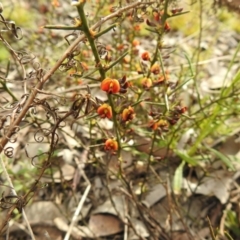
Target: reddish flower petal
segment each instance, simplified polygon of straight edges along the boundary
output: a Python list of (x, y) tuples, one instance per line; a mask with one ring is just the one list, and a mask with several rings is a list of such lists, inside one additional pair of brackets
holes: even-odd
[(133, 119), (135, 114), (134, 115), (134, 110), (130, 105), (128, 108), (124, 109), (121, 115), (122, 119), (122, 120), (126, 122), (127, 121), (129, 121)]
[(108, 151), (117, 151), (118, 149), (118, 144), (116, 140), (112, 139), (107, 139), (105, 143), (105, 145), (104, 149)]
[(151, 60), (150, 59), (150, 55), (149, 52), (143, 52), (141, 56), (142, 60), (147, 61)]
[(152, 80), (149, 78), (143, 78), (141, 82), (142, 86), (147, 89), (151, 87), (152, 85)]
[(111, 106), (108, 105), (108, 104), (104, 104), (100, 106), (97, 110), (98, 115), (102, 118), (106, 118), (111, 119), (112, 117), (112, 110)]
[(158, 64), (154, 64), (151, 68), (151, 72), (155, 75), (159, 74), (160, 72), (160, 66)]
[(114, 93), (112, 94), (114, 94), (119, 92), (120, 90), (120, 84), (118, 80), (109, 78), (105, 78), (101, 83), (101, 89), (106, 92), (110, 94)]
[(171, 30), (170, 26), (166, 21), (165, 23), (164, 30), (167, 32)]

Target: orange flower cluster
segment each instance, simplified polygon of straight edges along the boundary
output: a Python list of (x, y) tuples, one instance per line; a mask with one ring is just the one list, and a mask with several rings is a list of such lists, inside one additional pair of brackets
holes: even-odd
[(133, 119), (135, 115), (134, 109), (130, 106), (129, 107), (124, 109), (121, 115), (123, 121), (125, 122), (129, 121)]
[(109, 78), (108, 77), (104, 79), (101, 83), (101, 89), (106, 92), (110, 94), (115, 94), (119, 92), (120, 90), (120, 84), (118, 80)]
[[(146, 21), (147, 25), (153, 27), (158, 27), (159, 24), (161, 26), (162, 24), (161, 19), (164, 13), (163, 11), (159, 12), (158, 11), (154, 11), (153, 14), (153, 21), (150, 21), (148, 18)], [(171, 30), (170, 26), (166, 21), (164, 24), (164, 30), (165, 32), (169, 32)]]
[(105, 142), (104, 150), (105, 149), (107, 151), (117, 151), (118, 149), (118, 144), (116, 140), (112, 139), (107, 139)]
[(102, 118), (106, 118), (111, 119), (112, 117), (112, 109), (110, 105), (106, 104), (102, 104), (97, 110), (98, 115)]

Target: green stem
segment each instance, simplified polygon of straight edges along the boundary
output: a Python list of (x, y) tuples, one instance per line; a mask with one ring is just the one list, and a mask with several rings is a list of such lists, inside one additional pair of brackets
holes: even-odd
[(118, 127), (117, 115), (114, 109), (114, 103), (112, 97), (112, 96), (110, 93), (108, 96), (108, 100), (110, 105), (112, 109), (113, 115), (113, 124), (115, 129), (116, 139), (119, 147), (118, 150), (118, 157), (120, 157), (121, 149), (121, 138), (119, 134)]
[(96, 47), (94, 39), (95, 39), (94, 32), (89, 28), (86, 16), (84, 10), (84, 4), (80, 4), (77, 8), (82, 24), (82, 26), (81, 24), (82, 30), (85, 34), (88, 40), (90, 45), (95, 59), (96, 65), (98, 68), (99, 66), (99, 72), (103, 81), (104, 77), (105, 79), (105, 72), (102, 66), (100, 57), (98, 53), (97, 47)]
[(48, 29), (63, 30), (83, 30), (82, 27), (83, 26), (72, 26), (58, 25), (47, 25), (42, 28), (44, 28)]
[(156, 139), (157, 135), (157, 131), (154, 131), (152, 139), (151, 145), (148, 156), (147, 162), (146, 173), (147, 173), (145, 177), (144, 178), (143, 183), (141, 187), (141, 197), (144, 192), (144, 186), (147, 180), (147, 177), (148, 173), (151, 163), (151, 159), (153, 152), (154, 146)]
[(112, 29), (118, 27), (116, 26), (120, 24), (115, 23), (111, 25), (105, 29), (100, 32), (98, 32), (95, 36), (95, 38), (98, 38)]
[(167, 92), (168, 88), (168, 86), (166, 82), (166, 75), (163, 63), (163, 61), (160, 50), (158, 50), (159, 54), (159, 62), (160, 60), (161, 70), (162, 70), (165, 81), (164, 80), (165, 85), (164, 83), (165, 87), (164, 85), (165, 89), (164, 90), (164, 95), (165, 109), (165, 113), (169, 111), (169, 104)]
[(122, 54), (119, 58), (112, 63), (106, 68), (105, 67), (105, 71), (108, 71), (109, 70), (122, 60), (129, 52), (130, 51), (126, 51), (126, 52)]
[(7, 86), (7, 84), (3, 81), (0, 80), (0, 82), (2, 86), (5, 91), (6, 92), (11, 96), (14, 101), (18, 101), (18, 99), (17, 98)]

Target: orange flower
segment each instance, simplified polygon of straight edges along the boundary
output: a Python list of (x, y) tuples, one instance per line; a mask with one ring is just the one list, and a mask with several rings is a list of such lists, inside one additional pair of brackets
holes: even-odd
[(143, 87), (148, 89), (149, 88), (152, 86), (152, 80), (150, 78), (146, 78), (146, 77), (142, 79), (141, 83)]
[(118, 80), (109, 78), (105, 78), (101, 83), (101, 89), (106, 92), (110, 94), (114, 93), (112, 94), (114, 94), (119, 92), (120, 90), (120, 84)]
[(167, 120), (166, 120), (161, 119), (157, 122), (159, 127), (162, 128), (168, 127), (169, 125)]
[(124, 48), (124, 44), (120, 44), (117, 46), (117, 50), (123, 50)]
[(139, 25), (135, 25), (134, 28), (135, 31), (140, 31), (141, 30), (141, 26)]
[(149, 127), (153, 129), (154, 130), (159, 129), (157, 128), (164, 129), (168, 128), (169, 124), (167, 120), (160, 119), (160, 120), (156, 122), (152, 120), (152, 121), (149, 122)]
[(102, 104), (97, 110), (98, 115), (102, 118), (106, 118), (111, 119), (112, 117), (112, 110), (111, 106), (110, 106), (107, 104)]
[(133, 46), (135, 47), (141, 44), (140, 43), (138, 40), (134, 39), (132, 43)]
[(151, 68), (151, 72), (155, 75), (159, 74), (160, 72), (160, 66), (158, 64), (154, 64)]
[(133, 119), (135, 115), (134, 113), (134, 109), (130, 106), (129, 107), (124, 109), (121, 115), (122, 119), (124, 122), (129, 121)]
[(161, 17), (160, 13), (155, 11), (154, 13), (153, 11), (153, 16), (155, 21), (159, 22), (161, 18)]
[(108, 151), (117, 151), (118, 149), (118, 144), (116, 140), (112, 139), (108, 139), (105, 141), (105, 145), (104, 149)]
[(154, 83), (156, 84), (160, 84), (170, 79), (170, 77), (166, 72), (165, 76), (165, 78), (163, 74), (159, 76), (156, 82)]
[(159, 127), (158, 126), (157, 122), (156, 122), (152, 120), (149, 122), (149, 127), (154, 130), (155, 130)]
[(60, 4), (58, 0), (53, 0), (52, 3), (53, 6), (56, 7), (60, 7)]
[(150, 55), (149, 52), (145, 51), (146, 52), (143, 52), (141, 56), (142, 60), (147, 61), (151, 60), (150, 59)]

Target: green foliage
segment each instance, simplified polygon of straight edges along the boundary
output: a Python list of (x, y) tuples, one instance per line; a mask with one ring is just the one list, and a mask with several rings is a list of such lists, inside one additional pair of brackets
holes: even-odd
[(227, 210), (227, 215), (226, 219), (225, 224), (229, 232), (233, 233), (234, 235), (239, 237), (240, 235), (240, 225), (238, 217), (236, 212), (235, 212), (231, 210)]

